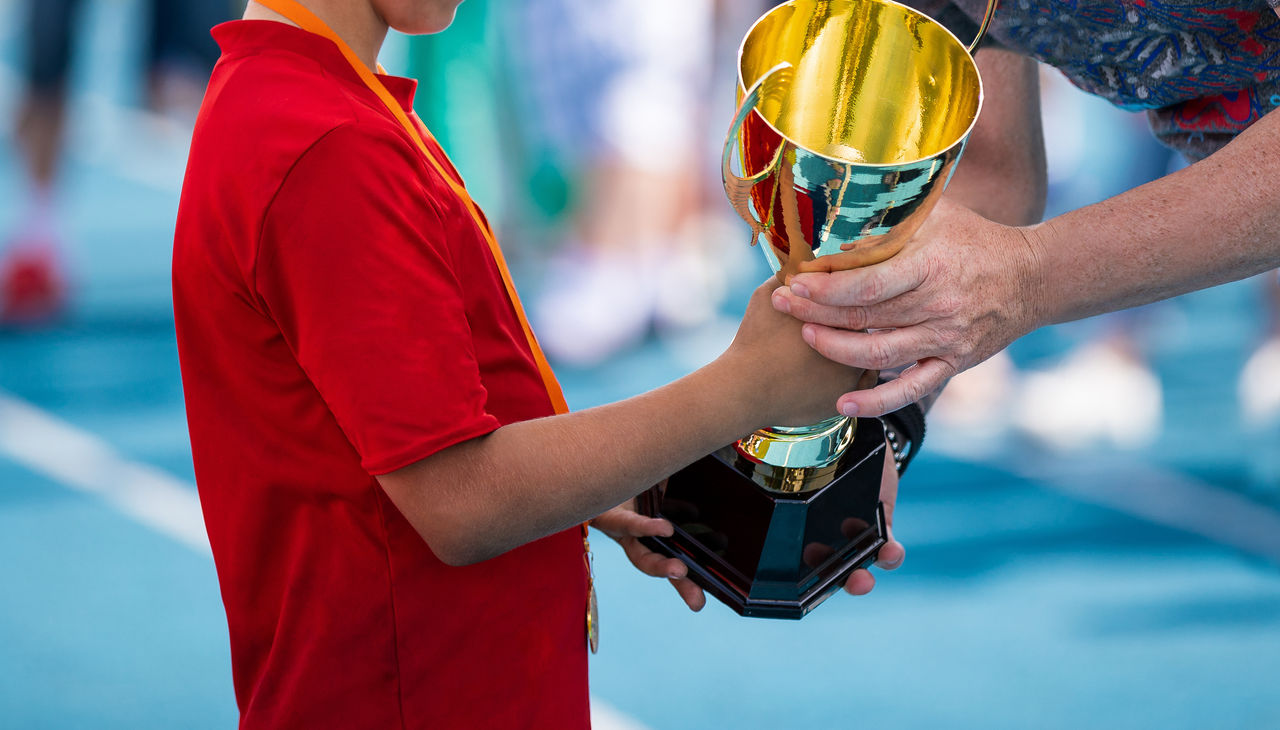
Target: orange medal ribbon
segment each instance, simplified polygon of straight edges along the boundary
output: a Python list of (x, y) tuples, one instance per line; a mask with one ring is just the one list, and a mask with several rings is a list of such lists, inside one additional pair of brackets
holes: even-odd
[(462, 183), (452, 177), (427, 147), (423, 135), (430, 137), (430, 133), (414, 114), (412, 118), (402, 108), (375, 73), (364, 64), (345, 41), (309, 10), (295, 0), (256, 0), (262, 5), (285, 17), (304, 30), (325, 37), (335, 44), (364, 83), (383, 103), (414, 141), (425, 158), (465, 205), (477, 228), (485, 239), (497, 266), (516, 315), (524, 332), (555, 413), (562, 414), (569, 411), (560, 386), (530, 327), (500, 247), (492, 231), (480, 215), (477, 206)]
[[(406, 113), (375, 73), (361, 60), (344, 40), (310, 10), (295, 0), (255, 0), (260, 4), (281, 15), (302, 29), (328, 39), (334, 43), (363, 82), (383, 103), (413, 140), (424, 157), (464, 204), (487, 244), (500, 274), (510, 301), (524, 333), (555, 414), (563, 414), (569, 411), (560, 385), (532, 331), (501, 249), (492, 230), (480, 214), (477, 206), (462, 183), (451, 175), (427, 146), (424, 137), (432, 138), (430, 132), (415, 114)], [(587, 526), (584, 522), (582, 530), (588, 576), (587, 619), (587, 637), (592, 653), (598, 649), (599, 623)]]

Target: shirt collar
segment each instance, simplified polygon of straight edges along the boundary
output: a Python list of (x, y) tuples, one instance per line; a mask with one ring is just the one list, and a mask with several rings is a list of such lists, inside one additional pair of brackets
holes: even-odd
[[(222, 51), (224, 57), (251, 55), (265, 51), (280, 51), (296, 53), (319, 63), (327, 72), (363, 88), (363, 82), (334, 42), (324, 37), (285, 23), (267, 20), (233, 20), (215, 26), (210, 32)], [(417, 80), (385, 74), (376, 75), (406, 112), (411, 111), (417, 86)]]

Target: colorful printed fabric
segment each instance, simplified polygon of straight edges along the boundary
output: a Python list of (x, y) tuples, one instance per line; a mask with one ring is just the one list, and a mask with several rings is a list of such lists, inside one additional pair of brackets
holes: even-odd
[[(1126, 110), (1147, 111), (1152, 130), (1162, 142), (1196, 160), (1210, 154), (1280, 104), (1280, 17), (1262, 0), (1003, 0), (989, 32), (995, 43), (1056, 67), (1077, 86)], [(972, 36), (985, 8), (985, 0), (911, 0), (907, 3), (943, 20), (965, 41)]]

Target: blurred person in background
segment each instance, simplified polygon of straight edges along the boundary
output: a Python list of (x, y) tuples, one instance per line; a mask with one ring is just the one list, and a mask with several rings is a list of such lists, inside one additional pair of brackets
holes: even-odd
[[(67, 276), (58, 197), (58, 176), (63, 157), (74, 30), (82, 10), (82, 0), (27, 0), (27, 30), (26, 89), (18, 109), (17, 140), (26, 163), (28, 199), (16, 229), (11, 232), (0, 251), (0, 324), (36, 324), (56, 318), (66, 303)], [(228, 0), (146, 0), (147, 32), (145, 55), (145, 103), (151, 111), (192, 118), (218, 51), (208, 29), (231, 16)]]
[(1237, 385), (1237, 394), (1246, 435), (1258, 446), (1249, 460), (1251, 487), (1261, 495), (1274, 500), (1280, 499), (1280, 279), (1275, 271), (1262, 277), (1263, 298), (1267, 309), (1267, 326), (1260, 339), (1260, 343), (1252, 352), (1241, 371)]
[[(1195, 2), (1125, 2), (1052, 13), (1043, 3), (1023, 0), (1003, 5), (977, 58), (987, 92), (984, 109), (951, 186), (932, 218), (899, 255), (881, 264), (845, 272), (800, 274), (774, 295), (775, 307), (808, 321), (804, 336), (817, 350), (843, 363), (876, 369), (910, 365), (901, 378), (871, 390), (846, 394), (839, 404), (845, 415), (876, 415), (935, 392), (952, 376), (988, 358), (1036, 327), (1131, 307), (1264, 272), (1280, 264), (1280, 158), (1280, 116), (1268, 113), (1280, 103), (1280, 68), (1269, 60), (1280, 51), (1280, 17), (1261, 4), (1202, 0)], [(1075, 84), (1126, 109), (1145, 110), (1155, 136), (1193, 162), (1188, 167), (1094, 205), (1067, 212), (1038, 225), (1045, 196), (1045, 168), (1035, 60), (1057, 67)], [(1243, 405), (1254, 422), (1280, 423), (1280, 373), (1274, 371), (1280, 339), (1273, 330), (1246, 366), (1241, 383)], [(909, 2), (952, 26), (961, 38), (972, 37), (986, 4), (979, 0)]]
[(552, 255), (541, 296), (531, 309), (540, 338), (553, 360), (578, 365), (592, 365), (645, 338), (651, 327), (679, 329), (710, 321), (726, 292), (725, 265), (716, 259), (716, 238), (705, 231), (708, 102), (715, 49), (715, 4), (712, 0), (519, 0), (506, 20), (511, 55), (518, 78), (511, 87), (522, 108), (531, 109), (524, 132), (527, 146), (541, 147), (570, 176), (573, 194), (564, 239)]

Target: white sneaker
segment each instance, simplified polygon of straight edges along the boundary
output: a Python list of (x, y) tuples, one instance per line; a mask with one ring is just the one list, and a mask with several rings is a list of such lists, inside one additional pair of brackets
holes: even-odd
[(722, 269), (715, 266), (709, 256), (699, 251), (681, 247), (656, 254), (661, 257), (650, 269), (655, 286), (655, 313), (660, 329), (670, 331), (690, 330), (712, 322), (727, 294), (728, 285)]
[(1280, 419), (1280, 336), (1266, 341), (1247, 361), (1241, 373), (1238, 383), (1238, 395), (1245, 427), (1259, 427), (1273, 420)]
[(1031, 373), (1026, 377), (1013, 417), (1015, 426), (1026, 435), (1054, 450), (1071, 451), (1093, 446), (1107, 446), (1119, 449), (1137, 449), (1152, 444), (1160, 433), (1163, 415), (1162, 394), (1159, 381), (1147, 367), (1109, 343), (1092, 343), (1079, 348), (1055, 369)]
[(1280, 337), (1275, 337), (1264, 343), (1247, 361), (1238, 380), (1238, 396), (1246, 439), (1250, 488), (1261, 497), (1280, 500)]
[(964, 454), (968, 456), (992, 454), (998, 452), (1004, 442), (1009, 423), (1009, 410), (1012, 398), (1017, 389), (1019, 374), (1010, 356), (1004, 350), (985, 361), (951, 379), (928, 414), (930, 448), (937, 448), (946, 453)]
[(534, 331), (549, 358), (560, 363), (581, 367), (594, 366), (645, 339), (654, 313), (654, 284), (646, 274), (643, 261), (624, 252), (597, 252), (575, 247), (564, 252), (551, 263), (542, 295), (533, 308)]

